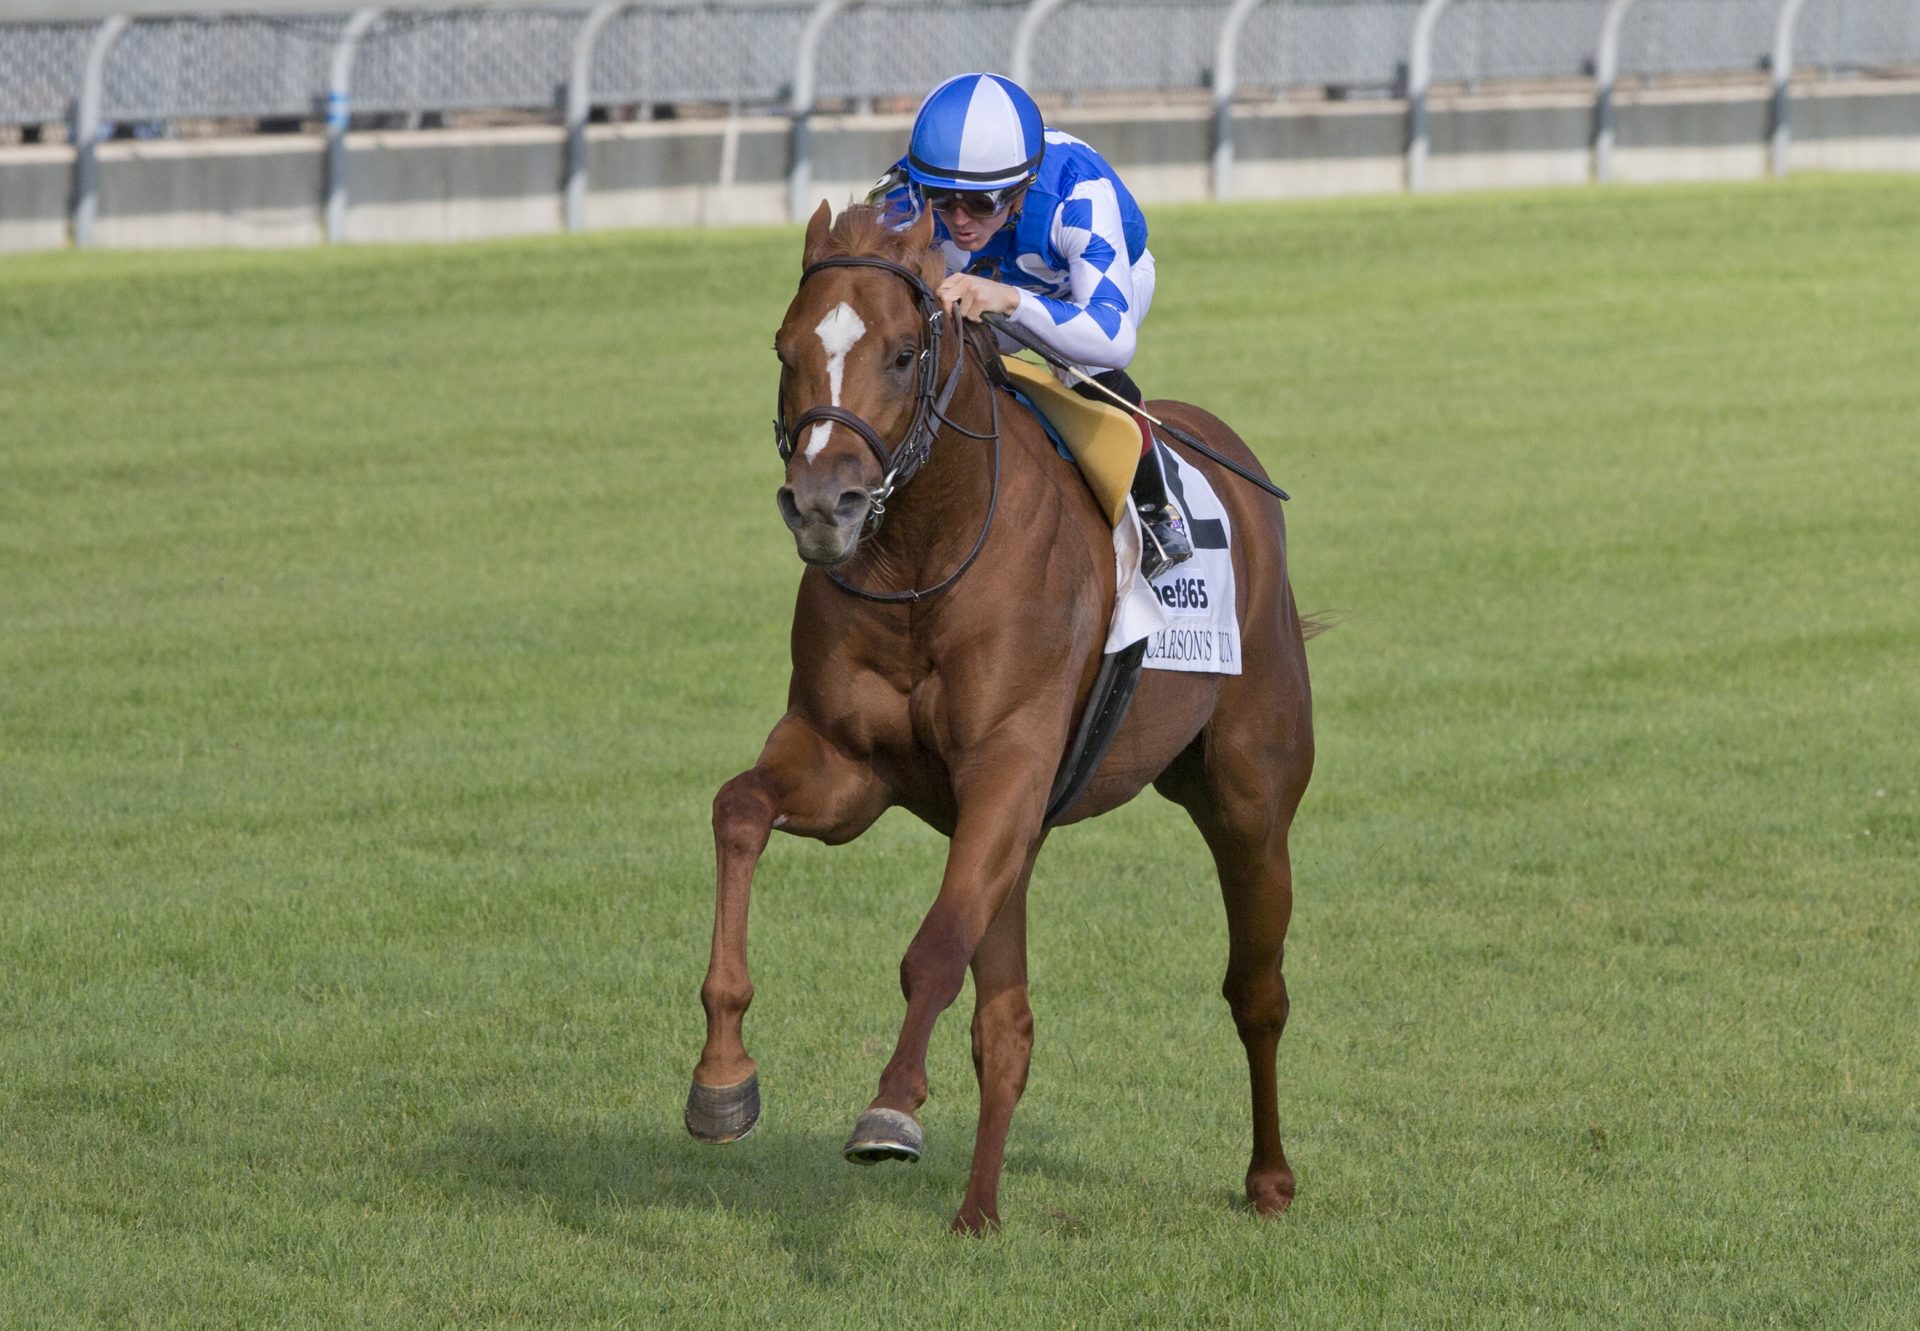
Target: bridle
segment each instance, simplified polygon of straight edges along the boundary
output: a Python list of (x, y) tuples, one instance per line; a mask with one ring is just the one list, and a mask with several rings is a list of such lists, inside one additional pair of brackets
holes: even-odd
[[(962, 344), (944, 383), (938, 382), (947, 327), (942, 302), (917, 272), (893, 261), (867, 256), (835, 256), (816, 261), (804, 269), (799, 285), (827, 269), (868, 267), (890, 272), (905, 281), (912, 291), (922, 322), (914, 412), (901, 441), (890, 448), (871, 424), (850, 410), (826, 403), (805, 409), (790, 425), (776, 416), (773, 423), (776, 447), (783, 464), (790, 461), (802, 431), (820, 421), (846, 426), (866, 443), (884, 470), (881, 482), (871, 493), (871, 506), (862, 529), (863, 540), (878, 530), (886, 512), (885, 503), (923, 467), (942, 428), (950, 428), (967, 438), (994, 441), (993, 479), (986, 518), (973, 548), (957, 568), (932, 587), (892, 593), (873, 593), (855, 586), (830, 569), (826, 574), (837, 586), (864, 599), (883, 602), (915, 601), (948, 588), (974, 561), (985, 542), (997, 505), (1000, 465), (1000, 438), (997, 394), (991, 391), (991, 377), (978, 346), (962, 332)], [(945, 414), (964, 373), (970, 351), (989, 380), (992, 421), (989, 433), (975, 432), (955, 422)]]

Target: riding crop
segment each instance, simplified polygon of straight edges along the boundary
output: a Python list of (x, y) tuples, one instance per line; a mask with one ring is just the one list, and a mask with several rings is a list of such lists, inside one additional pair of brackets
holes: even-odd
[(1082, 371), (1046, 346), (1013, 325), (1004, 315), (989, 311), (980, 316), (992, 328), (1039, 355), (1050, 364), (1066, 372), (1081, 383), (1089, 385), (1116, 404), (1165, 432), (1168, 436), (1210, 459), (1281, 500), (1291, 499), (1288, 492), (1220, 453), (1188, 433), (1159, 419)]

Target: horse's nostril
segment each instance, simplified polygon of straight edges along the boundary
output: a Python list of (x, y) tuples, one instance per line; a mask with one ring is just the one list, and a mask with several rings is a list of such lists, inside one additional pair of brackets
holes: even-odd
[(776, 493), (776, 502), (785, 523), (792, 529), (797, 529), (802, 522), (797, 502), (794, 497), (791, 487), (781, 486)]
[(836, 515), (842, 523), (864, 518), (871, 504), (871, 492), (863, 488), (852, 488), (842, 492), (836, 508)]

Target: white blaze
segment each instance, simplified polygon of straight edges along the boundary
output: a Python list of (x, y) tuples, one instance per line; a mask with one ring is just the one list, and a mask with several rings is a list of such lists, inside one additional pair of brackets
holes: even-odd
[[(846, 357), (866, 330), (864, 323), (850, 305), (843, 301), (836, 305), (814, 329), (829, 357), (827, 366), (832, 406), (839, 407)], [(824, 448), (834, 423), (823, 420), (812, 427), (804, 456), (811, 462)]]

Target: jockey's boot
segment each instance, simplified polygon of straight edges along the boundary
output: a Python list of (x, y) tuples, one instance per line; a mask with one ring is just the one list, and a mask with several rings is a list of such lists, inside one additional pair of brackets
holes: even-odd
[(1164, 472), (1163, 446), (1156, 438), (1150, 449), (1142, 455), (1131, 489), (1131, 495), (1140, 514), (1143, 538), (1142, 571), (1150, 582), (1193, 556), (1193, 545), (1183, 516), (1170, 498)]

